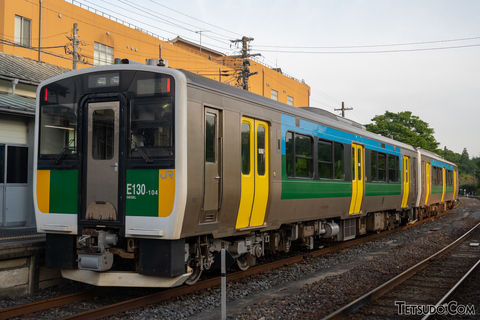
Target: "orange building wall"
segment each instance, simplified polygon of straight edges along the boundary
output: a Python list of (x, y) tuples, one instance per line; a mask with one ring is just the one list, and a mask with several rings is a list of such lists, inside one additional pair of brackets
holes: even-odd
[[(73, 37), (73, 24), (78, 23), (78, 35), (81, 42), (80, 53), (85, 63), (77, 63), (78, 69), (92, 66), (94, 61), (94, 46), (95, 42), (114, 48), (114, 58), (125, 58), (144, 63), (146, 59), (155, 58), (162, 58), (168, 60), (168, 66), (172, 68), (183, 69), (201, 74), (210, 78), (235, 85), (237, 81), (231, 76), (219, 76), (222, 71), (233, 76), (234, 70), (226, 66), (225, 56), (216, 61), (207, 59), (192, 50), (186, 50), (157, 38), (151, 35), (110, 19), (101, 15), (62, 0), (0, 0), (0, 33), (0, 37), (4, 40), (14, 42), (14, 19), (16, 14), (31, 20), (31, 46), (37, 48), (41, 45), (44, 52), (40, 53), (36, 50), (7, 44), (0, 42), (0, 51), (72, 69), (72, 55), (67, 54), (65, 48), (72, 50), (71, 41), (66, 37)], [(309, 106), (310, 87), (281, 74), (252, 60), (250, 71), (259, 73), (249, 78), (249, 90), (253, 92), (270, 98), (271, 89), (278, 91), (278, 101), (287, 103), (287, 95), (294, 97), (294, 106)], [(42, 4), (42, 30), (40, 36), (40, 4)]]

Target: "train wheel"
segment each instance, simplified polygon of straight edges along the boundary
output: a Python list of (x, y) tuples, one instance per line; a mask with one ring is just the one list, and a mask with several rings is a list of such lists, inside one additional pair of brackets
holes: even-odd
[(194, 269), (192, 274), (189, 276), (185, 282), (185, 284), (190, 285), (192, 285), (196, 283), (199, 279), (202, 273), (202, 271), (199, 267), (198, 269)]
[(239, 256), (236, 261), (237, 262), (237, 266), (240, 270), (244, 271), (248, 269), (249, 268), (248, 259), (246, 254), (242, 254), (244, 255)]

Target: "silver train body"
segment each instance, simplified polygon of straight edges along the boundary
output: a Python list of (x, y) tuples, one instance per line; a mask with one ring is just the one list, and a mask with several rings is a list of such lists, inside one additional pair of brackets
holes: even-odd
[(196, 282), (203, 271), (211, 268), (214, 256), (224, 247), (235, 257), (240, 268), (248, 268), (268, 252), (287, 252), (295, 243), (311, 250), (318, 239), (344, 241), (366, 233), (389, 229), (451, 208), (458, 196), (458, 167), (433, 153), (367, 132), (362, 126), (315, 108), (296, 108), (184, 71), (137, 64), (119, 64), (75, 71), (45, 81), (38, 87), (37, 98), (35, 180), (34, 196), (38, 232), (47, 233), (46, 266), (62, 268), (63, 277), (100, 286), (146, 286), (167, 287)]

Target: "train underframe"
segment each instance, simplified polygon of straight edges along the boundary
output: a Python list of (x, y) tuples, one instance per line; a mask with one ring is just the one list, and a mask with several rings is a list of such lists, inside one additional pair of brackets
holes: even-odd
[(256, 264), (257, 259), (268, 253), (283, 252), (289, 252), (292, 246), (297, 246), (304, 249), (311, 250), (326, 241), (347, 241), (361, 235), (388, 230), (447, 211), (453, 208), (455, 202), (451, 201), (441, 204), (433, 205), (422, 208), (412, 208), (399, 211), (385, 211), (370, 213), (365, 216), (342, 220), (338, 219), (320, 220), (283, 225), (280, 229), (266, 232), (254, 232), (250, 234), (229, 239), (215, 239), (209, 236), (201, 236), (190, 240), (187, 244), (189, 255), (185, 264), (194, 271), (185, 283), (192, 284), (199, 279), (203, 270), (208, 270), (212, 267), (214, 255), (223, 248), (229, 251), (236, 260), (237, 266), (240, 270), (245, 270)]
[[(284, 225), (278, 229), (265, 232), (257, 231), (229, 238), (214, 238), (211, 234), (176, 240), (166, 240), (121, 238), (116, 230), (99, 230), (84, 228), (81, 236), (72, 236), (74, 243), (54, 235), (47, 244), (47, 261), (57, 260), (52, 266), (61, 267), (64, 277), (97, 285), (140, 286), (150, 286), (165, 287), (174, 286), (184, 283), (191, 285), (198, 281), (203, 272), (212, 268), (215, 255), (224, 247), (236, 260), (237, 269), (245, 270), (256, 264), (258, 259), (266, 255), (281, 252), (288, 253), (293, 246), (308, 250), (312, 250), (326, 242), (346, 241), (365, 234), (388, 230), (429, 217), (453, 208), (454, 201), (421, 208), (412, 208), (399, 211), (384, 211), (371, 213), (367, 215), (344, 220), (338, 219), (317, 220)], [(77, 254), (59, 259), (58, 253), (70, 251)]]

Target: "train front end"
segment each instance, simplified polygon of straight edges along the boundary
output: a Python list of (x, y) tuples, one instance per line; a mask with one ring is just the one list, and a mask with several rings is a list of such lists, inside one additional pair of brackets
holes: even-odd
[(181, 284), (190, 275), (186, 269), (185, 242), (180, 236), (185, 206), (186, 168), (186, 139), (184, 132), (186, 117), (186, 80), (182, 73), (171, 69), (134, 64), (87, 68), (47, 80), (40, 85), (37, 92), (37, 99), (34, 197), (37, 231), (46, 234), (46, 266), (61, 268), (65, 278), (102, 286), (141, 286), (169, 287)]

